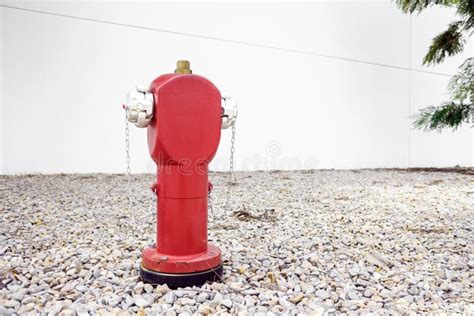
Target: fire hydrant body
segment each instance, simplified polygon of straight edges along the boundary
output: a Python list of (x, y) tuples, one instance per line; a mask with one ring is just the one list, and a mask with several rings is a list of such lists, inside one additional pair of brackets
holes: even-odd
[(136, 88), (142, 95), (136, 93), (129, 97), (130, 104), (126, 106), (128, 119), (140, 127), (147, 127), (148, 143), (150, 155), (157, 165), (157, 182), (152, 186), (157, 195), (157, 229), (156, 246), (143, 250), (140, 272), (142, 279), (146, 282), (156, 284), (166, 283), (171, 287), (196, 285), (219, 279), (222, 273), (221, 250), (207, 241), (208, 196), (212, 186), (208, 178), (208, 166), (217, 151), (221, 134), (221, 129), (230, 126), (236, 119), (236, 109), (227, 116), (221, 101), (225, 99), (214, 85), (204, 77), (192, 74), (189, 69), (172, 74), (162, 75), (153, 81), (149, 88)]

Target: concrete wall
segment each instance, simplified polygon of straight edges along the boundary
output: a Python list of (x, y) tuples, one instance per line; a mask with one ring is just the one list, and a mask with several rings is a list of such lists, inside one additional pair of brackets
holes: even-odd
[[(456, 132), (428, 133), (411, 130), (410, 116), (426, 105), (437, 104), (446, 99), (447, 76), (417, 72), (423, 70), (452, 74), (463, 59), (472, 54), (471, 42), (464, 53), (437, 67), (421, 68), (421, 61), (432, 37), (444, 28), (453, 17), (454, 11), (435, 9), (411, 19), (389, 2), (322, 2), (298, 4), (267, 4), (98, 3), (7, 2), (2, 4), (84, 18), (172, 31), (162, 32), (1, 7), (2, 80), (1, 89), (1, 173), (124, 172), (124, 114), (121, 109), (127, 91), (137, 83), (148, 83), (160, 74), (171, 72), (177, 59), (190, 59), (194, 72), (208, 77), (221, 89), (229, 92), (238, 102), (240, 111), (237, 128), (236, 153), (237, 169), (365, 168), (388, 167), (473, 165), (473, 131), (466, 126)], [(148, 155), (145, 131), (131, 126), (132, 172), (153, 171), (154, 167)], [(230, 130), (223, 131), (221, 144), (211, 169), (226, 170), (228, 161)], [(352, 60), (391, 65), (396, 68), (357, 62)], [(326, 58), (320, 54), (344, 58)]]

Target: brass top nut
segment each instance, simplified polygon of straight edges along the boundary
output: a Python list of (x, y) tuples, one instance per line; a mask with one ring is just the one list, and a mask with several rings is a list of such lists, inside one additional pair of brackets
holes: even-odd
[(176, 74), (192, 74), (192, 72), (190, 68), (190, 62), (186, 60), (178, 60), (177, 62), (177, 66), (174, 72)]

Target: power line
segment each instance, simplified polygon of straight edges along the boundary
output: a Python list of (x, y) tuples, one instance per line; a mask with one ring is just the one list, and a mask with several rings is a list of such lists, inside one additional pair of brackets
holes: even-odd
[(324, 54), (308, 51), (294, 49), (268, 45), (228, 39), (197, 34), (176, 31), (165, 29), (143, 26), (109, 21), (64, 14), (32, 9), (17, 7), (8, 5), (0, 4), (0, 7), (16, 10), (46, 15), (66, 18), (110, 25), (157, 32), (177, 35), (229, 43), (233, 44), (249, 46), (294, 53), (319, 57), (350, 62), (375, 66), (393, 69), (403, 70), (435, 75), (451, 77), (452, 75), (445, 73), (416, 69), (411, 69), (411, 65), (407, 67), (398, 66), (349, 58)]

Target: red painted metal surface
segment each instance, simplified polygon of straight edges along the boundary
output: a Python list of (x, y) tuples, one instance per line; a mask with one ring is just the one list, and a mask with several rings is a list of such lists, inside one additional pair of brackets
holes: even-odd
[(167, 74), (159, 77), (152, 82), (150, 89), (154, 96), (154, 117), (148, 128), (148, 142), (150, 154), (158, 166), (157, 183), (152, 189), (156, 190), (158, 201), (157, 247), (144, 249), (142, 264), (146, 269), (166, 273), (188, 273), (208, 270), (217, 266), (221, 263), (220, 249), (207, 243), (207, 224), (208, 192), (211, 187), (208, 177), (208, 165), (216, 153), (220, 139), (221, 123), (221, 96), (219, 90), (206, 78), (191, 74)]

